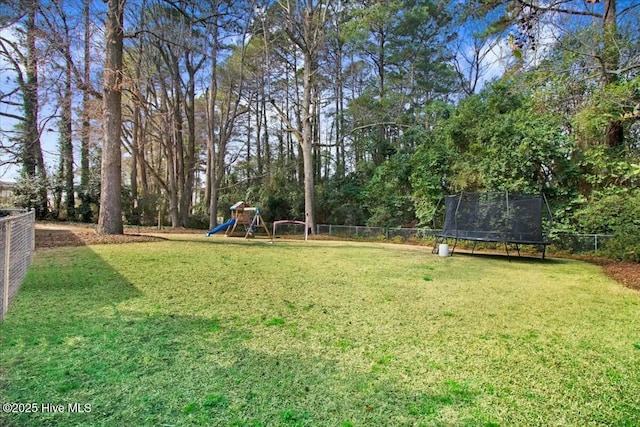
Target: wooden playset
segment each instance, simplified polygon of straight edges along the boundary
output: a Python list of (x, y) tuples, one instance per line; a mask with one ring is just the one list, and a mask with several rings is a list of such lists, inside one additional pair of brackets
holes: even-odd
[(245, 228), (239, 230), (245, 231), (244, 238), (253, 237), (257, 228), (262, 227), (265, 231), (268, 237), (272, 237), (271, 236), (266, 224), (261, 216), (259, 207), (250, 207), (243, 201), (241, 201), (230, 207), (231, 217), (227, 222), (219, 225), (205, 234), (208, 236), (226, 229), (225, 236), (233, 236), (239, 224)]

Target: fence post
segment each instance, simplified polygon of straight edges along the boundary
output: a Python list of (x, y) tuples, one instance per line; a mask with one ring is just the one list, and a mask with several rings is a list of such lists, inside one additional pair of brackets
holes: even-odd
[(11, 250), (11, 221), (7, 221), (5, 224), (5, 239), (4, 280), (4, 284), (3, 302), (2, 319), (3, 321), (8, 309), (9, 301), (10, 268)]
[(32, 239), (31, 252), (32, 250), (31, 257), (35, 251), (35, 246), (36, 242), (35, 235), (35, 210), (36, 209), (32, 208), (30, 217), (32, 225), (33, 225), (31, 230), (32, 232)]

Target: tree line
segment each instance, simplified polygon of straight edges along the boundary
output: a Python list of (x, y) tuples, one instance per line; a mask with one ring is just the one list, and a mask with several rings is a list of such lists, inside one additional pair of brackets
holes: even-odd
[[(210, 1), (168, 0), (17, 0), (0, 7), (0, 52), (3, 80), (0, 92), (3, 156), (21, 167), (21, 177), (15, 188), (18, 203), (35, 208), (39, 217), (97, 222), (101, 232), (121, 233), (122, 223), (151, 225), (160, 222), (176, 227), (213, 227), (237, 199), (260, 205), (267, 219), (304, 219), (310, 222), (388, 226), (429, 225), (441, 195), (461, 191), (505, 190), (546, 193), (553, 203), (557, 230), (629, 234), (639, 217), (640, 40), (636, 30), (640, 5), (628, 0), (530, 2), (521, 0), (479, 2), (347, 0)], [(53, 127), (58, 138), (59, 161), (48, 169), (43, 156), (43, 134)]]

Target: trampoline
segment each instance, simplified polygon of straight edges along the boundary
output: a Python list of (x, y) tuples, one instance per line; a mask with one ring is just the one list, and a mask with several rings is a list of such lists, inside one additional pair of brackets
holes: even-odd
[[(532, 245), (541, 248), (543, 261), (546, 253), (546, 247), (551, 243), (548, 239), (548, 230), (552, 224), (552, 217), (545, 194), (537, 195), (502, 192), (464, 192), (457, 195), (449, 195), (444, 197), (444, 220), (440, 231), (436, 235), (433, 253), (437, 251), (441, 243), (446, 242), (450, 239), (454, 240), (450, 255), (454, 252), (458, 241), (474, 241), (472, 254), (478, 242), (503, 243), (509, 257), (509, 245), (515, 245), (519, 256), (521, 245)], [(440, 229), (438, 222), (434, 215), (434, 229)], [(436, 213), (441, 212), (442, 199), (436, 209)]]

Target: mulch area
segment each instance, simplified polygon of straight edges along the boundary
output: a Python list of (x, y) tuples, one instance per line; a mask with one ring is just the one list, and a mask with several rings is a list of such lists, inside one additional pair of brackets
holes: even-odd
[(67, 227), (63, 226), (50, 226), (37, 224), (35, 232), (35, 242), (36, 250), (41, 249), (62, 247), (69, 246), (80, 246), (102, 244), (117, 244), (160, 241), (164, 240), (163, 238), (149, 235), (140, 234), (133, 230), (125, 230), (125, 234), (121, 235), (103, 235), (96, 233), (92, 228), (71, 226)]
[[(203, 234), (203, 230), (175, 229), (164, 229), (160, 230), (154, 229), (126, 229), (124, 235), (101, 235), (96, 233), (94, 227), (72, 225), (39, 223), (36, 227), (36, 249), (42, 249), (69, 246), (78, 246), (102, 244), (117, 244), (160, 241), (165, 240), (161, 237), (143, 234), (143, 232), (169, 234), (178, 233)], [(587, 257), (580, 257), (580, 259), (600, 265), (608, 276), (630, 288), (640, 291), (640, 263), (628, 261), (615, 261), (603, 258)]]
[(606, 274), (615, 280), (620, 282), (626, 286), (626, 287), (640, 291), (640, 263), (636, 263), (631, 261), (615, 261), (607, 259), (597, 258), (587, 259), (586, 260), (601, 266)]

